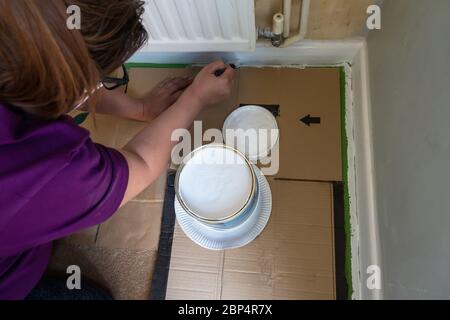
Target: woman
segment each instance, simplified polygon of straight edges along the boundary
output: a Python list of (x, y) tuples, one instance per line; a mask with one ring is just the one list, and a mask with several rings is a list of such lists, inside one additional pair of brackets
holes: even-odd
[[(0, 0), (0, 252), (0, 299), (22, 299), (28, 296), (41, 278), (48, 264), (53, 241), (82, 229), (102, 223), (118, 209), (143, 191), (166, 169), (173, 146), (171, 135), (175, 129), (189, 127), (198, 113), (204, 108), (227, 98), (231, 91), (234, 73), (231, 67), (216, 62), (204, 68), (194, 80), (179, 78), (165, 80), (142, 100), (134, 100), (118, 92), (99, 89), (101, 80), (123, 63), (142, 46), (147, 36), (141, 22), (142, 2), (134, 0), (81, 0), (75, 1), (53, 0)], [(76, 126), (72, 118), (65, 115), (75, 107), (146, 121), (154, 120), (122, 150), (113, 150), (92, 142), (87, 131)], [(81, 30), (69, 30), (66, 26), (67, 6), (74, 4), (81, 8)], [(227, 70), (219, 77), (213, 75), (218, 68)]]

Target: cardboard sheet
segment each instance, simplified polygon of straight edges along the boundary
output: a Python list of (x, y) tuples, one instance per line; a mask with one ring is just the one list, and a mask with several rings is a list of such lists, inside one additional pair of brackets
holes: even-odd
[[(276, 177), (305, 180), (342, 181), (341, 142), (340, 111), (340, 84), (338, 68), (319, 68), (303, 69), (281, 68), (243, 68), (240, 73), (239, 88), (239, 104), (274, 105), (280, 105), (280, 114), (278, 121), (280, 132), (280, 169)], [(305, 125), (301, 120), (309, 115), (320, 119), (320, 124)]]
[(321, 299), (335, 299), (333, 236), (332, 203), (332, 186), (327, 183), (316, 183), (272, 180), (270, 184), (273, 192), (274, 206), (270, 222), (263, 234), (248, 246), (238, 249), (222, 251), (212, 251), (201, 248), (188, 239), (178, 225), (175, 232), (166, 299)]

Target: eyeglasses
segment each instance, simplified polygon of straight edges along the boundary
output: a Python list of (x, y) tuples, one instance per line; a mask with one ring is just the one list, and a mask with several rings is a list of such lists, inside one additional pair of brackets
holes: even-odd
[(122, 75), (119, 75), (119, 77), (108, 77), (104, 78), (98, 86), (89, 94), (88, 95), (86, 91), (84, 97), (78, 104), (77, 102), (76, 106), (71, 110), (74, 111), (82, 107), (90, 97), (93, 93), (94, 95), (95, 91), (102, 89), (100, 88), (104, 88), (107, 90), (114, 90), (121, 86), (126, 86), (124, 92), (127, 93), (129, 81), (129, 75), (125, 65), (122, 65)]
[(125, 93), (126, 93), (128, 89), (129, 79), (129, 75), (125, 65), (122, 65), (121, 76), (119, 73), (119, 77), (107, 77), (102, 80), (103, 87), (108, 90), (114, 90), (121, 86), (126, 86), (125, 89)]

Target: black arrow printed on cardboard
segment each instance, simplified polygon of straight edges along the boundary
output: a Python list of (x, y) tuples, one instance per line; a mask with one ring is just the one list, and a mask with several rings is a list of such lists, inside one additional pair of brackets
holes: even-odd
[(317, 125), (321, 124), (321, 118), (319, 117), (313, 117), (309, 114), (300, 120), (302, 122), (306, 125), (310, 127), (313, 124), (317, 124)]

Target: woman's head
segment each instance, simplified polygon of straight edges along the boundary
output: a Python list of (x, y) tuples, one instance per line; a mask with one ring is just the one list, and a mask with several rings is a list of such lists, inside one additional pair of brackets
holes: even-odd
[[(143, 10), (141, 1), (133, 0), (22, 0), (18, 1), (0, 0), (0, 101), (19, 108), (28, 113), (47, 118), (56, 118), (69, 111), (85, 96), (86, 92), (92, 92), (103, 77), (118, 67), (143, 45), (148, 37), (141, 23), (141, 17)], [(66, 23), (68, 18), (67, 9), (68, 5), (78, 5), (81, 10), (81, 30), (68, 30)]]
[(76, 5), (81, 9), (82, 18), (81, 31), (89, 50), (91, 56), (96, 63), (102, 77), (106, 76), (116, 69), (133, 55), (136, 51), (142, 47), (147, 40), (147, 33), (142, 23), (142, 16), (144, 12), (144, 1), (130, 0), (65, 0), (67, 6)]

